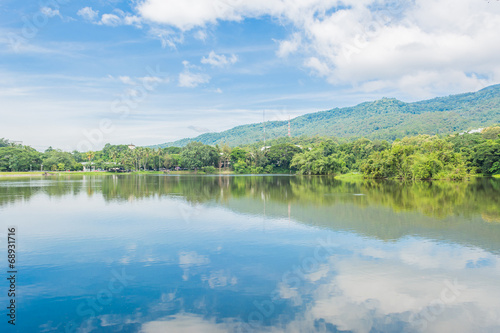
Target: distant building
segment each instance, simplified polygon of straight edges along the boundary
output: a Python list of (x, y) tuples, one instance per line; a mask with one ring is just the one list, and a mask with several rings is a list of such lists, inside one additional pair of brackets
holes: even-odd
[(482, 132), (484, 128), (477, 128), (479, 129), (475, 129), (460, 133), (458, 134), (461, 135), (465, 134), (468, 133), (466, 134), (480, 133)]
[(128, 147), (129, 149), (133, 150), (137, 147), (135, 145), (131, 144), (129, 144)]
[(261, 148), (261, 152), (262, 151), (266, 150), (272, 147), (270, 146), (265, 146)]

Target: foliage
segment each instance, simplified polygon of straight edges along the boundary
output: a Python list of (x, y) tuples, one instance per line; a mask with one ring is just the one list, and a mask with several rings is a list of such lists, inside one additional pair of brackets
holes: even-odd
[(10, 146), (6, 147), (0, 147), (0, 171), (21, 171), (40, 170), (42, 158), (41, 160), (42, 155), (34, 149), (30, 147), (24, 146), (17, 146), (15, 147)]
[(13, 145), (6, 139), (0, 140), (4, 147), (0, 147), (0, 171), (25, 171), (42, 169), (58, 171), (73, 170), (82, 170), (85, 164), (85, 170), (139, 171), (183, 169), (196, 170), (205, 173), (217, 173), (220, 167), (239, 174), (278, 173), (296, 173), (310, 175), (335, 175), (349, 173), (362, 173), (365, 178), (394, 178), (406, 180), (422, 180), (439, 179), (460, 180), (480, 173), (487, 176), (500, 173), (500, 138), (492, 140), (499, 126), (484, 129), (481, 133), (452, 134), (447, 136), (431, 135), (410, 136), (395, 140), (391, 145), (388, 141), (360, 138), (355, 140), (335, 139), (324, 137), (306, 138), (308, 137), (284, 138), (266, 141), (266, 148), (259, 143), (232, 148), (225, 144), (212, 147), (199, 142), (192, 142), (182, 148), (176, 147), (153, 149), (146, 147), (138, 147), (131, 149), (126, 145), (114, 145), (106, 144), (102, 150), (85, 152), (65, 152), (49, 147), (43, 154), (27, 146)]
[(237, 147), (233, 149), (232, 150), (230, 154), (230, 160), (232, 163), (236, 163), (241, 160), (241, 161), (245, 161), (247, 159), (248, 153), (244, 149)]
[(490, 140), (486, 141), (475, 147), (474, 152), (472, 155), (473, 165), (477, 166), (481, 173), (487, 175), (496, 174), (500, 173), (500, 139), (494, 141)]
[(199, 142), (191, 142), (182, 149), (181, 156), (181, 163), (183, 167), (190, 169), (196, 169), (201, 168), (205, 166), (213, 166), (218, 165), (219, 157), (217, 150), (213, 147), (203, 144)]
[[(353, 107), (339, 108), (302, 115), (291, 120), (291, 132), (294, 137), (306, 136), (312, 138), (316, 136), (320, 136), (355, 139), (363, 137), (373, 140), (384, 140), (393, 141), (398, 138), (423, 134), (434, 135), (438, 134), (442, 135), (451, 134), (493, 125), (500, 119), (500, 85), (495, 85), (483, 89), (477, 92), (449, 96), (411, 103), (406, 103), (395, 99), (387, 98), (371, 102), (365, 102)], [(234, 147), (262, 141), (264, 124), (259, 123), (247, 125), (238, 126), (226, 131), (218, 133), (206, 133), (192, 139), (184, 139), (174, 142), (157, 145), (157, 147), (178, 146), (183, 146), (192, 141), (196, 141), (211, 145), (224, 143)], [(265, 126), (267, 140), (285, 137), (288, 131), (288, 121), (266, 121)]]
[(206, 167), (202, 167), (202, 171), (207, 174), (214, 174), (218, 171), (217, 170), (214, 166), (204, 166)]
[(270, 148), (266, 150), (265, 154), (270, 164), (277, 168), (283, 168), (290, 169), (290, 164), (294, 156), (302, 151), (301, 147), (287, 143), (282, 144), (274, 145), (270, 147)]
[(461, 179), (465, 178), (467, 173), (464, 161), (461, 154), (454, 152), (453, 145), (449, 142), (436, 136), (421, 135), (414, 137), (408, 137), (393, 143), (390, 149), (380, 152), (375, 152), (371, 154), (361, 168), (364, 175), (369, 178), (389, 178), (391, 177), (405, 180), (428, 179)]
[(339, 159), (332, 155), (324, 155), (328, 153), (321, 148), (317, 148), (312, 150), (303, 152), (303, 153), (296, 154), (292, 160), (291, 166), (298, 169), (298, 173), (302, 174), (313, 175), (334, 175), (341, 172), (345, 164), (345, 162), (341, 159)]

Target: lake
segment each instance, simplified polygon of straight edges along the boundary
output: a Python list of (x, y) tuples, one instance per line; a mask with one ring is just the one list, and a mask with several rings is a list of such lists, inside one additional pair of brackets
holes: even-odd
[(500, 180), (480, 178), (466, 182), (433, 182), (403, 183), (391, 181), (341, 181), (328, 177), (284, 176), (191, 176), (157, 175), (75, 176), (0, 179), (1, 252), (3, 257), (0, 266), (3, 276), (7, 276), (7, 227), (16, 227), (16, 326), (9, 325), (7, 313), (9, 280), (1, 282), (0, 305), (4, 310), (0, 327), (20, 332), (407, 332), (500, 332)]

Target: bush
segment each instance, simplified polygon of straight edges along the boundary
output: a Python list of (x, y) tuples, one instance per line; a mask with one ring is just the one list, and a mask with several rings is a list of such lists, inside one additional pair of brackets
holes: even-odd
[(252, 167), (251, 169), (251, 173), (254, 174), (262, 174), (264, 170), (264, 168), (262, 167)]
[(202, 167), (201, 169), (204, 173), (209, 174), (214, 174), (218, 171), (217, 170), (214, 166), (204, 166), (206, 167)]
[(239, 160), (239, 161), (233, 164), (233, 168), (236, 173), (241, 174), (249, 173), (248, 167), (246, 162), (242, 160)]

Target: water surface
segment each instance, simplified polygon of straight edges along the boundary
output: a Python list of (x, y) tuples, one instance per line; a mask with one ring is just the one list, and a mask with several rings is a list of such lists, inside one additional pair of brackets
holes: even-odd
[[(408, 332), (500, 332), (500, 180), (480, 179), (464, 183), (438, 182), (402, 183), (386, 181), (338, 181), (328, 177), (262, 176), (221, 176), (120, 175), (116, 176), (75, 176), (0, 180), (1, 238), (5, 239), (8, 224), (18, 227), (17, 332)], [(0, 292), (0, 303), (3, 308), (9, 301), (5, 292)], [(3, 275), (7, 270), (6, 259), (0, 265)], [(8, 327), (4, 315), (0, 327)]]

